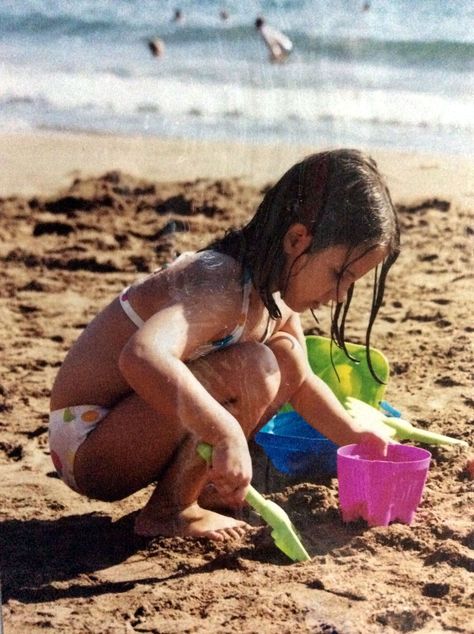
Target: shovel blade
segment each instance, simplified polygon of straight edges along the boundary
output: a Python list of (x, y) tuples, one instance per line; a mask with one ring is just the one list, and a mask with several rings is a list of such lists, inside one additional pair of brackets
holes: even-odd
[[(252, 507), (264, 520), (272, 529), (271, 535), (276, 546), (293, 561), (309, 561), (310, 557), (300, 540), (294, 527), (285, 511), (275, 503), (273, 501), (265, 499), (254, 487), (250, 486), (246, 496), (246, 500)], [(197, 450), (198, 454), (207, 462), (210, 463), (212, 456), (212, 447), (206, 443), (199, 443)]]
[(285, 511), (273, 501), (265, 499), (250, 486), (250, 491), (246, 498), (248, 502), (261, 516), (272, 529), (271, 535), (276, 546), (293, 561), (306, 561), (310, 560), (310, 556), (304, 547), (289, 517)]

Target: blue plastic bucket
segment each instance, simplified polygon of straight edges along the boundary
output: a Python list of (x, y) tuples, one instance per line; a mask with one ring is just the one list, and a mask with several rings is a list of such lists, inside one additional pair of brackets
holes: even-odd
[(297, 476), (322, 475), (335, 476), (337, 471), (337, 452), (338, 446), (309, 425), (301, 416), (293, 411), (276, 414), (255, 436), (256, 442), (262, 447), (276, 469), (284, 473)]

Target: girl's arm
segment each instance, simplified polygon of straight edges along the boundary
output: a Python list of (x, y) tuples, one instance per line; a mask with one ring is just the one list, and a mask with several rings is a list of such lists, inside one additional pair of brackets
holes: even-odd
[(214, 446), (220, 442), (223, 436), (231, 434), (240, 435), (240, 426), (236, 419), (221, 405), (216, 401), (196, 378), (183, 359), (190, 339), (188, 322), (180, 306), (171, 306), (161, 310), (147, 321), (143, 327), (127, 342), (120, 355), (119, 366), (122, 373), (133, 390), (158, 412), (169, 418), (177, 420), (204, 441)]
[(390, 441), (389, 431), (375, 430), (356, 421), (349, 415), (329, 387), (319, 378), (310, 371), (310, 374), (291, 400), (292, 406), (306, 421), (332, 441), (341, 446), (354, 443), (371, 443), (381, 454), (386, 455), (387, 447)]
[(185, 361), (201, 345), (211, 340), (225, 328), (233, 329), (237, 305), (240, 310), (241, 296), (240, 284), (235, 290), (230, 283), (228, 292), (213, 294), (196, 287), (194, 293), (184, 293), (179, 301), (173, 298), (147, 321), (128, 341), (121, 353), (119, 361), (120, 370), (132, 389), (158, 413), (170, 420), (175, 420), (186, 428), (200, 440), (207, 442), (214, 447), (213, 462), (213, 482), (227, 495), (232, 489), (236, 504), (242, 501), (251, 478), (251, 462), (244, 433), (237, 419), (210, 394), (196, 378)]
[[(382, 430), (374, 430), (357, 422), (349, 415), (327, 384), (314, 374), (307, 361), (307, 374), (305, 380), (290, 401), (295, 410), (312, 426), (340, 446), (355, 443), (369, 443), (384, 456), (387, 451), (387, 446), (390, 441), (390, 435)], [(280, 329), (292, 334), (300, 344), (306, 357), (306, 343), (299, 316), (294, 312)]]

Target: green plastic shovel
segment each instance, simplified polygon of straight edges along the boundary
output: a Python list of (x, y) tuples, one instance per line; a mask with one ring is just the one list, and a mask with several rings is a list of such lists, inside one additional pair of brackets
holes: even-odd
[(354, 397), (347, 397), (344, 402), (345, 407), (354, 419), (366, 422), (373, 425), (378, 425), (382, 424), (393, 430), (392, 437), (397, 440), (411, 440), (434, 445), (438, 444), (457, 445), (468, 447), (468, 443), (462, 440), (433, 432), (431, 432), (414, 427), (411, 423), (401, 418), (395, 417), (389, 417), (370, 405)]
[[(285, 511), (274, 502), (266, 499), (254, 488), (250, 486), (245, 499), (249, 504), (264, 520), (272, 529), (271, 535), (276, 546), (293, 561), (309, 561), (310, 557), (301, 542), (294, 527)], [(197, 448), (198, 454), (209, 464), (212, 457), (212, 447), (206, 443), (200, 443)]]

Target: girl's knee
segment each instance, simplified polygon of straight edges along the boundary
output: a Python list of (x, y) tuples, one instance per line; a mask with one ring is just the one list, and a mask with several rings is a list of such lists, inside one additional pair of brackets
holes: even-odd
[(270, 374), (278, 370), (278, 362), (273, 352), (269, 346), (265, 344), (256, 342), (247, 342), (242, 344), (241, 343), (242, 354), (247, 357), (250, 365), (263, 374)]
[(256, 343), (250, 343), (242, 344), (242, 354), (249, 355), (247, 376), (261, 395), (262, 400), (272, 401), (284, 385), (284, 391), (291, 394), (301, 386), (307, 376), (308, 368), (306, 353), (302, 348), (298, 340), (289, 333), (279, 333), (271, 338), (268, 344)]
[(219, 402), (227, 404), (255, 401), (267, 401), (272, 399), (277, 390), (280, 377), (278, 363), (274, 354), (265, 344), (254, 342), (243, 342), (192, 362), (191, 369), (203, 385)]
[(245, 378), (247, 384), (252, 383), (255, 388), (261, 395), (263, 401), (266, 395), (270, 401), (274, 397), (280, 381), (280, 370), (277, 358), (272, 350), (266, 344), (255, 342), (248, 342), (241, 345), (241, 352), (243, 365), (242, 370), (241, 379)]
[(281, 374), (277, 358), (269, 346), (262, 343), (249, 343), (241, 344), (240, 354), (243, 363), (239, 375), (235, 375), (234, 386), (238, 395), (236, 402), (237, 409), (236, 414), (247, 436), (251, 434), (266, 411), (271, 409), (278, 395), (281, 384)]

